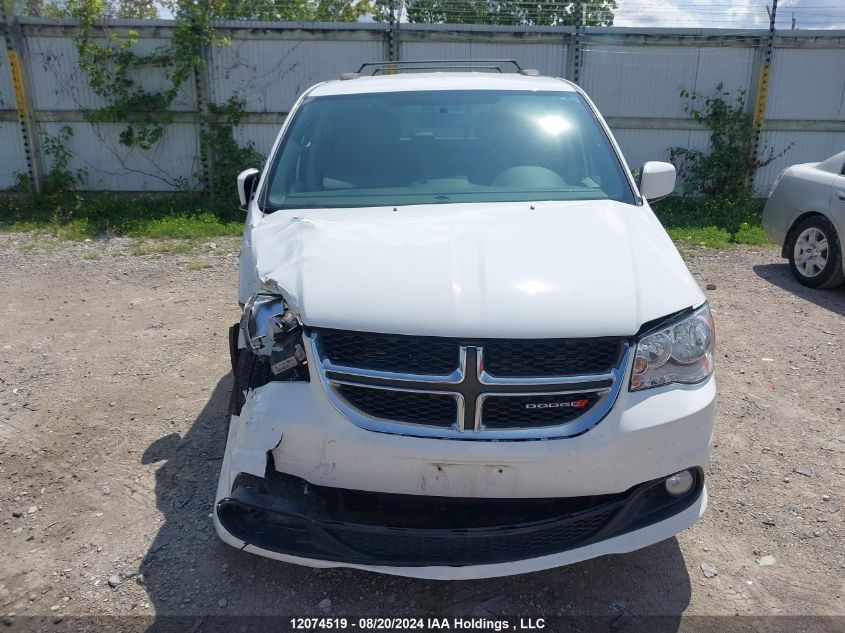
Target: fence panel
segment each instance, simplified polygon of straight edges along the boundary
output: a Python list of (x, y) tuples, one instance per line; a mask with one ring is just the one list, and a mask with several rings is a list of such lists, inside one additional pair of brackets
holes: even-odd
[(734, 95), (743, 90), (747, 94), (753, 78), (757, 39), (696, 34), (662, 35), (654, 37), (652, 45), (641, 35), (614, 35), (612, 30), (606, 30), (603, 36), (584, 37), (581, 84), (608, 120), (630, 167), (638, 171), (647, 160), (669, 161), (671, 147), (686, 147), (707, 151), (709, 133), (692, 122), (684, 108), (689, 104), (681, 95), (682, 90), (712, 95), (719, 84)]
[[(73, 135), (68, 144), (71, 154), (71, 161), (68, 167), (73, 173), (82, 168), (86, 175), (80, 188), (93, 190), (130, 191), (170, 191), (198, 187), (200, 178), (198, 127), (195, 123), (174, 123), (165, 127), (163, 139), (148, 151), (120, 144), (119, 136), (126, 124), (46, 121), (39, 125), (44, 136), (57, 136), (65, 124), (73, 130)], [(50, 157), (46, 157), (48, 171)]]
[[(619, 144), (629, 168), (639, 171), (644, 163), (648, 161), (669, 161), (669, 148), (677, 146), (684, 147), (706, 151), (709, 143), (709, 132), (702, 130), (668, 130), (628, 129), (614, 129), (613, 133)], [(678, 178), (677, 186), (679, 190), (683, 184)]]
[[(99, 109), (109, 103), (91, 90), (86, 72), (79, 67), (79, 58), (74, 41), (70, 36), (38, 35), (38, 28), (30, 30), (30, 25), (25, 25), (29, 58), (28, 69), (33, 87), (34, 107), (38, 110), (86, 111)], [(133, 74), (139, 85), (149, 91), (154, 92), (166, 89), (171, 85), (164, 77), (160, 69), (150, 68)], [(175, 111), (196, 111), (196, 88), (193, 81), (183, 83), (178, 94), (171, 107)], [(133, 50), (140, 55), (148, 54), (158, 47), (166, 45), (169, 39), (163, 37), (148, 37), (142, 32)], [(106, 40), (95, 40), (102, 44)]]
[(821, 161), (845, 149), (845, 130), (840, 132), (818, 131), (764, 131), (761, 136), (761, 146), (777, 153), (787, 149), (785, 154), (769, 165), (760, 169), (757, 175), (757, 183), (756, 190), (759, 195), (767, 195), (769, 189), (780, 171), (793, 164)]
[(845, 120), (845, 49), (808, 49), (779, 47), (774, 50), (773, 73), (767, 106), (766, 120), (790, 119), (795, 120)]
[[(55, 136), (67, 125), (74, 132), (69, 142), (73, 169), (84, 169), (88, 175), (85, 188), (122, 190), (169, 190), (200, 185), (199, 136), (203, 106), (200, 96), (219, 106), (234, 98), (244, 101), (246, 114), (234, 135), (239, 144), (251, 143), (266, 156), (292, 103), (310, 86), (355, 70), (364, 62), (387, 60), (392, 35), (387, 24), (333, 24), (217, 22), (219, 33), (230, 38), (232, 45), (211, 47), (204, 75), (208, 94), (197, 95), (198, 81), (185, 81), (173, 106), (176, 122), (166, 126), (164, 139), (149, 151), (125, 147), (118, 140), (125, 123), (90, 123), (90, 115), (107, 103), (90, 89), (85, 72), (79, 68), (75, 42), (76, 27), (71, 21), (25, 18), (20, 20), (26, 44), (22, 62), (32, 93), (36, 137)], [(695, 29), (588, 28), (581, 32), (580, 81), (609, 122), (631, 167), (637, 169), (647, 160), (666, 160), (673, 145), (707, 150), (709, 132), (689, 119), (680, 90), (712, 94), (719, 83), (730, 92), (745, 90), (750, 103), (755, 99), (761, 48), (769, 31), (722, 31)], [(777, 161), (759, 171), (754, 186), (763, 194), (781, 168), (796, 162), (820, 160), (845, 147), (845, 32), (798, 31), (777, 33), (762, 144), (776, 152), (789, 148)], [(525, 27), (400, 24), (393, 34), (399, 59), (407, 61), (431, 59), (513, 59), (546, 75), (564, 77), (573, 72), (571, 56), (576, 31), (571, 27)], [(16, 174), (28, 171), (6, 56), (0, 64), (0, 189), (14, 185)], [(137, 32), (136, 52), (147, 53), (167, 43), (174, 22), (158, 21), (107, 21), (98, 34)], [(149, 68), (132, 75), (148, 90), (156, 91), (168, 85), (157, 69)]]
[[(820, 40), (800, 36), (776, 38), (773, 60), (773, 69), (761, 142), (764, 152), (784, 153), (776, 161), (758, 171), (756, 191), (764, 196), (779, 172), (787, 166), (798, 163), (821, 161), (845, 148), (845, 40), (840, 31)], [(826, 47), (837, 43), (837, 48)]]
[(581, 84), (605, 116), (614, 117), (686, 118), (685, 101), (681, 96), (681, 90), (711, 94), (721, 82), (726, 90), (748, 90), (753, 72), (755, 48), (706, 48), (699, 46), (588, 45), (584, 46)]
[[(127, 147), (120, 142), (119, 135), (126, 127), (125, 123), (90, 123), (87, 117), (109, 103), (90, 88), (87, 75), (80, 65), (73, 32), (63, 23), (43, 25), (28, 19), (22, 21), (27, 47), (26, 71), (29, 75), (33, 93), (32, 98), (41, 137), (58, 137), (63, 127), (70, 128), (72, 134), (66, 144), (72, 156), (69, 169), (74, 172), (82, 170), (86, 175), (79, 187), (94, 190), (137, 191), (170, 191), (198, 185), (198, 124), (188, 121), (165, 126), (164, 138), (150, 151)], [(140, 55), (149, 54), (169, 42), (170, 25), (154, 27), (146, 26), (137, 29), (138, 41), (133, 50)], [(195, 113), (198, 108), (196, 82), (191, 78), (182, 84), (170, 109), (178, 113)], [(132, 75), (140, 87), (151, 92), (167, 89), (170, 84), (158, 68), (146, 68)], [(108, 30), (124, 34), (129, 28), (118, 23)], [(45, 170), (50, 170), (50, 156), (44, 156)]]
[(26, 175), (28, 170), (19, 124), (15, 121), (0, 120), (0, 189), (12, 188), (17, 182), (18, 174)]
[(403, 61), (458, 59), (462, 60), (513, 59), (523, 67), (537, 69), (543, 74), (556, 77), (566, 77), (568, 54), (569, 29), (554, 34), (541, 30), (531, 33), (520, 31), (510, 33), (498, 31), (484, 32), (479, 30), (457, 33), (428, 27), (403, 25), (400, 31), (400, 53)]
[(356, 71), (362, 63), (384, 59), (384, 36), (381, 30), (348, 31), (339, 29), (324, 29), (322, 33), (302, 30), (272, 30), (259, 37), (252, 36), (248, 31), (233, 29), (231, 46), (213, 47), (210, 71), (212, 101), (220, 105), (233, 97), (246, 101), (246, 112), (275, 113), (286, 113), (301, 94), (312, 85), (326, 80), (339, 79), (343, 73)]

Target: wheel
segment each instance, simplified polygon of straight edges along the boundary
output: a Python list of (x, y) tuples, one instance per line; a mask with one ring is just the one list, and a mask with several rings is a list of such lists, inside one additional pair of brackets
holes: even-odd
[(239, 349), (237, 356), (233, 378), (233, 384), (229, 404), (229, 418), (233, 415), (239, 415), (245, 402), (245, 392), (266, 384), (272, 380), (272, 376), (269, 367), (250, 351), (246, 349)]
[(813, 288), (832, 288), (845, 282), (845, 273), (843, 273), (841, 244), (835, 229), (830, 221), (822, 215), (808, 217), (797, 224), (790, 233), (787, 249), (790, 267), (793, 275), (800, 283)]

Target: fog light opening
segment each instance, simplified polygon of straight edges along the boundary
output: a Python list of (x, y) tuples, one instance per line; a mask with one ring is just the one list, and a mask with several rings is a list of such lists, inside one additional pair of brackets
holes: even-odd
[(693, 473), (689, 470), (685, 470), (671, 476), (666, 479), (665, 484), (666, 491), (671, 495), (676, 497), (681, 496), (687, 493), (693, 488), (695, 480)]

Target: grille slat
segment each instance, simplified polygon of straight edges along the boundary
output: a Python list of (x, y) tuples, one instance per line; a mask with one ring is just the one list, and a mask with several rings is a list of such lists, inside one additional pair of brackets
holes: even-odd
[[(587, 412), (596, 401), (595, 393), (581, 395), (545, 395), (489, 397), (484, 400), (482, 414), (483, 425), (488, 428), (514, 428), (556, 426), (570, 422)], [(586, 404), (580, 408), (573, 408), (562, 406), (551, 406), (563, 403), (575, 402), (586, 399)], [(534, 405), (534, 408), (527, 408), (527, 405)]]
[(483, 344), (485, 369), (491, 376), (502, 377), (531, 377), (572, 376), (607, 373), (617, 366), (621, 357), (622, 347), (618, 338), (591, 338), (587, 339), (517, 340), (494, 341)]
[(409, 336), (336, 330), (321, 330), (320, 340), (326, 357), (337, 365), (373, 370), (415, 374), (448, 375), (458, 368), (459, 360), (459, 347), (456, 341), (446, 338)]
[(377, 418), (448, 428), (457, 420), (457, 407), (455, 399), (447, 395), (396, 391), (340, 384), (337, 388), (341, 396), (360, 411)]

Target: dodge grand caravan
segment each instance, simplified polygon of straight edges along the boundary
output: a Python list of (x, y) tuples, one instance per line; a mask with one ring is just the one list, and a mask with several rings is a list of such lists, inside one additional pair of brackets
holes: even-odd
[(234, 379), (227, 441), (213, 517), (221, 539), (249, 552), (307, 566), (357, 568), (398, 575), (442, 579), (479, 578), (535, 571), (607, 554), (635, 550), (675, 535), (699, 519), (708, 501), (704, 480), (714, 418), (714, 328), (708, 304), (647, 202), (674, 190), (675, 168), (665, 163), (647, 162), (636, 183), (607, 125), (587, 95), (573, 83), (531, 72), (423, 72), (383, 74), (378, 66), (370, 76), (353, 75), (311, 87), (291, 109), (262, 172), (247, 169), (237, 180), (247, 217), (239, 264), (242, 319), (229, 333)]

